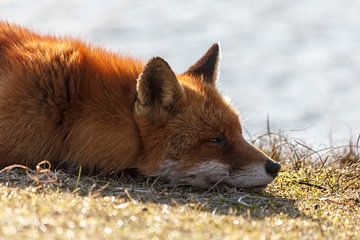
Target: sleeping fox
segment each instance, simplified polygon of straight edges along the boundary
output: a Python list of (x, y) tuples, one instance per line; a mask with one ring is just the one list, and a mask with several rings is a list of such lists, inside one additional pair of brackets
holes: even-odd
[(0, 22), (0, 165), (21, 164), (32, 166), (45, 158), (55, 165), (62, 166), (69, 170), (79, 167), (90, 171), (96, 169), (105, 174), (114, 174), (126, 169), (135, 169), (147, 176), (156, 176), (175, 183), (191, 185), (203, 188), (208, 188), (219, 182), (243, 189), (262, 189), (277, 176), (280, 166), (253, 146), (244, 140), (238, 114), (219, 93), (216, 87), (220, 50), (218, 44), (212, 45), (205, 55), (182, 74), (175, 74), (167, 62), (159, 57), (155, 57), (146, 62), (109, 52), (103, 49), (90, 46), (76, 39), (40, 35), (22, 27), (4, 22)]

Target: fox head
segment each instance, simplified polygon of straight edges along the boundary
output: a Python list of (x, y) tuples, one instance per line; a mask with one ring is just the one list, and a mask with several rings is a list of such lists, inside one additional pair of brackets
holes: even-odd
[(139, 131), (143, 149), (144, 157), (137, 166), (144, 175), (161, 177), (175, 183), (192, 185), (203, 188), (208, 188), (218, 183), (223, 183), (243, 189), (262, 189), (271, 182), (277, 175), (281, 165), (272, 160), (245, 140), (242, 135), (242, 130), (238, 114), (233, 108), (218, 92), (216, 86), (220, 53), (219, 44), (213, 44), (203, 57), (182, 74), (176, 75), (166, 61), (159, 57), (152, 58), (145, 66), (137, 81), (137, 98), (134, 108), (135, 116)]

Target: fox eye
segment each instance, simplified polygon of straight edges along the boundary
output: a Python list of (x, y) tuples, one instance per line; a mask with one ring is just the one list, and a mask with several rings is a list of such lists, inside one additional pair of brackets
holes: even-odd
[(225, 139), (223, 138), (210, 138), (212, 139), (208, 139), (207, 142), (213, 144), (224, 144), (225, 143)]

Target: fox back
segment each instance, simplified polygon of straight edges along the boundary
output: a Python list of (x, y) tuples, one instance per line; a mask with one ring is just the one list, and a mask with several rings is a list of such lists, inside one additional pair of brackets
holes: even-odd
[(158, 176), (173, 182), (193, 185), (206, 188), (220, 182), (241, 188), (262, 189), (274, 179), (281, 166), (244, 140), (238, 113), (232, 107), (218, 92), (216, 87), (220, 50), (218, 44), (211, 46), (204, 56), (182, 74), (175, 74), (167, 62), (158, 56), (146, 62), (112, 53), (105, 50), (87, 45), (76, 39), (40, 35), (16, 25), (0, 22), (0, 165), (18, 164), (35, 165), (42, 159), (48, 159), (53, 165), (67, 169), (73, 169), (79, 166), (90, 171), (96, 170), (106, 174), (117, 173), (125, 169), (134, 168), (147, 176)]

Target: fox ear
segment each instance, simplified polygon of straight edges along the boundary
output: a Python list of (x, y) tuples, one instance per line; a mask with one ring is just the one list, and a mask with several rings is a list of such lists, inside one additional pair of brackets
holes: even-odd
[(137, 100), (135, 104), (135, 108), (136, 112), (141, 114), (150, 112), (154, 107), (159, 106), (164, 109), (171, 110), (174, 106), (177, 101), (182, 98), (183, 91), (182, 87), (177, 79), (175, 74), (172, 70), (168, 63), (163, 59), (159, 57), (154, 57), (145, 65), (144, 69), (137, 79), (137, 84), (136, 88), (137, 92)]
[(215, 84), (216, 81), (218, 77), (218, 67), (220, 59), (220, 48), (218, 43), (214, 43), (208, 50), (197, 62), (188, 69), (185, 73), (188, 74), (196, 76), (201, 77), (204, 82), (206, 83)]

